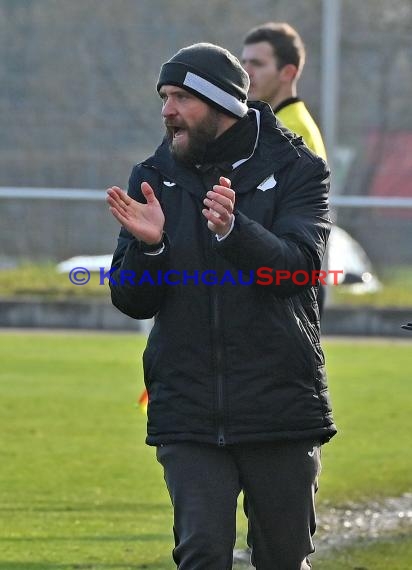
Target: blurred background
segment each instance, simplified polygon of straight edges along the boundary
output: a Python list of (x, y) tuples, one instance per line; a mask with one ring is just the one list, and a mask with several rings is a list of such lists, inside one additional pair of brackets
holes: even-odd
[[(152, 448), (145, 447), (146, 416), (136, 409), (143, 389), (142, 353), (150, 323), (132, 320), (111, 307), (106, 279), (102, 287), (97, 270), (85, 286), (74, 286), (68, 278), (72, 267), (109, 267), (119, 229), (105, 204), (105, 188), (111, 185), (126, 187), (132, 166), (150, 155), (162, 138), (161, 103), (154, 88), (161, 64), (182, 47), (198, 41), (216, 42), (240, 56), (243, 37), (251, 27), (272, 20), (289, 22), (303, 36), (308, 56), (297, 91), (322, 129), (332, 170), (331, 199), (334, 227), (326, 262), (331, 270), (345, 270), (341, 284), (327, 287), (327, 306), (322, 324), (329, 379), (339, 436), (322, 452), (323, 471), (319, 495), (316, 570), (409, 570), (412, 556), (411, 419), (410, 369), (412, 332), (400, 328), (412, 318), (412, 0), (0, 0), (0, 421), (0, 544), (0, 570), (171, 569), (171, 505)], [(238, 548), (245, 548), (246, 520), (238, 508)]]
[[(55, 269), (56, 263), (78, 255), (110, 255), (114, 250), (119, 227), (109, 214), (104, 199), (104, 189), (110, 185), (126, 186), (132, 166), (152, 153), (162, 137), (161, 106), (155, 88), (160, 65), (183, 46), (200, 41), (216, 42), (240, 56), (243, 36), (253, 26), (269, 20), (287, 21), (299, 31), (307, 47), (307, 61), (297, 90), (322, 129), (333, 173), (331, 199), (335, 223), (358, 243), (335, 242), (329, 268), (346, 270), (345, 284), (329, 288), (328, 307), (359, 305), (372, 308), (399, 307), (406, 318), (411, 316), (412, 256), (412, 114), (409, 107), (412, 90), (412, 0), (254, 0), (74, 0), (0, 0), (0, 125), (0, 298), (21, 298), (36, 295), (46, 299), (87, 296), (107, 297), (107, 287), (75, 287)], [(389, 327), (381, 329), (389, 333), (401, 317), (395, 316)], [(3, 323), (7, 325), (6, 310), (2, 304)], [(341, 332), (331, 328), (325, 318), (326, 331)], [(74, 189), (64, 195), (60, 189)]]

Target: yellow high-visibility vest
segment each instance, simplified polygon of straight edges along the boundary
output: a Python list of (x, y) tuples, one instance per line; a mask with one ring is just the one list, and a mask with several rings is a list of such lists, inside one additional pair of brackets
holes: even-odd
[(317, 125), (307, 109), (303, 101), (298, 101), (290, 103), (276, 112), (276, 117), (290, 130), (298, 135), (302, 136), (305, 143), (310, 149), (325, 160), (327, 160), (326, 151), (321, 134)]

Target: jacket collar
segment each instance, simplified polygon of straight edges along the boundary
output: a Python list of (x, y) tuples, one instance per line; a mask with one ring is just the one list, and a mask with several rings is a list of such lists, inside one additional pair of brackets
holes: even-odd
[[(261, 102), (251, 102), (248, 106), (258, 111), (257, 115), (259, 135), (258, 141), (251, 156), (235, 168), (229, 176), (232, 181), (232, 186), (237, 193), (244, 193), (253, 189), (271, 174), (276, 175), (288, 165), (298, 159), (299, 155), (297, 148), (300, 140), (281, 127), (268, 104)], [(199, 184), (198, 173), (193, 169), (183, 166), (174, 160), (169, 149), (168, 141), (164, 138), (161, 144), (152, 156), (141, 164), (157, 170), (167, 179), (185, 188), (190, 192), (193, 187), (193, 193), (198, 194), (195, 189)]]

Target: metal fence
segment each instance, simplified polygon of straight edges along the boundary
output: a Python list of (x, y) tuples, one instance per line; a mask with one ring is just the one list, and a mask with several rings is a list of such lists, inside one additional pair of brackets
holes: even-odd
[[(40, 261), (59, 261), (75, 255), (100, 255), (112, 253), (116, 243), (119, 227), (108, 211), (104, 190), (40, 188), (20, 188), (2, 187), (0, 191), (0, 240), (2, 257)], [(334, 222), (349, 233), (364, 249), (378, 272), (393, 266), (412, 266), (412, 198), (349, 196), (340, 195), (331, 198)]]

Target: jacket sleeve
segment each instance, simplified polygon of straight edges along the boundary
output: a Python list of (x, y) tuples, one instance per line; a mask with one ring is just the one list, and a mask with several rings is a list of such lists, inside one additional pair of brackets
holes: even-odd
[[(157, 284), (158, 271), (164, 271), (168, 266), (169, 243), (167, 238), (164, 234), (164, 251), (157, 255), (147, 255), (144, 251), (144, 244), (137, 239), (122, 226), (118, 239), (118, 243), (112, 261), (110, 276), (111, 299), (114, 306), (127, 315), (136, 319), (145, 319), (153, 317), (159, 310), (165, 291), (165, 284)], [(128, 195), (137, 201), (145, 203), (140, 187), (142, 181), (148, 181), (156, 191), (158, 183), (154, 172), (137, 165), (133, 170), (129, 180)]]
[[(219, 254), (239, 269), (246, 272), (255, 271), (262, 267), (268, 268), (273, 276), (273, 282), (266, 288), (280, 296), (291, 296), (302, 292), (302, 287), (312, 287), (313, 271), (320, 270), (331, 226), (328, 207), (329, 171), (324, 161), (305, 153), (287, 175), (284, 181), (282, 193), (278, 198), (275, 214), (271, 228), (267, 229), (238, 210), (235, 211), (235, 223), (232, 231), (227, 238), (213, 245)], [(290, 279), (280, 279), (277, 285), (275, 277), (279, 271), (287, 271), (292, 275), (297, 271), (304, 271), (295, 278), (301, 282), (307, 273), (310, 277), (307, 285), (297, 285)]]

